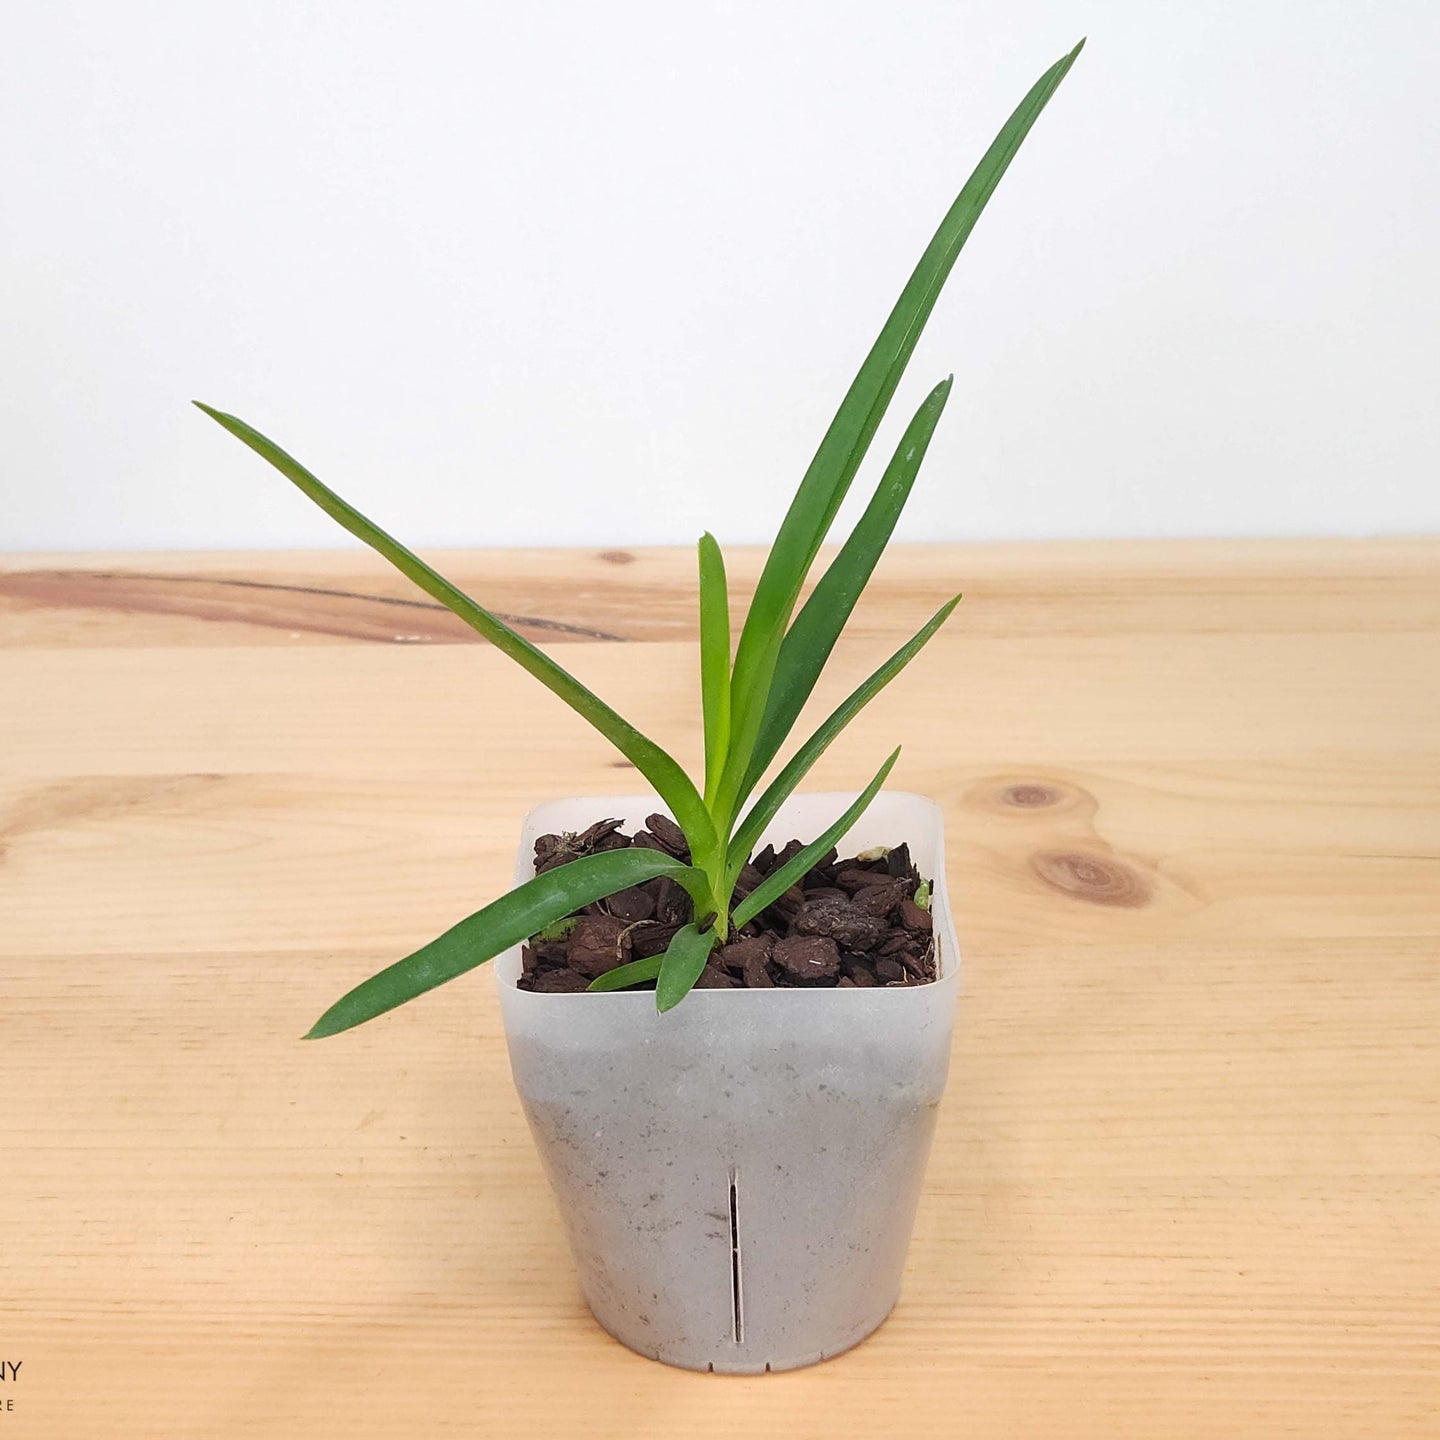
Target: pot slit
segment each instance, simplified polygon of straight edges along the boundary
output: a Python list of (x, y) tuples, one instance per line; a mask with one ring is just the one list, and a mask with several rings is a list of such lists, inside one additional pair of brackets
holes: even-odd
[(739, 1239), (738, 1206), (738, 1170), (732, 1166), (729, 1175), (729, 1216), (730, 1220), (733, 1339), (736, 1344), (743, 1344), (743, 1313), (741, 1255)]

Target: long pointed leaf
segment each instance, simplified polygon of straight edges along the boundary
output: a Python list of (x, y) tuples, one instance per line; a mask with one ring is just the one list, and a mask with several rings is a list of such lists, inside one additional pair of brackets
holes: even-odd
[(635, 960), (619, 966), (602, 974), (587, 986), (588, 992), (604, 992), (627, 988), (632, 985), (656, 979), (660, 972), (663, 956), (657, 955)]
[(323, 1038), (359, 1025), (480, 965), (563, 916), (616, 892), (664, 874), (683, 883), (704, 883), (699, 873), (658, 851), (630, 847), (582, 857), (542, 873), (462, 921), (425, 946), (356, 986), (323, 1014), (305, 1038)]
[(732, 916), (732, 926), (737, 929), (759, 914), (802, 878), (814, 865), (851, 827), (877, 794), (901, 753), (898, 746), (857, 799), (831, 827), (784, 865), (774, 871), (735, 907)]
[(730, 627), (726, 573), (722, 552), (713, 536), (707, 532), (698, 543), (701, 673), (706, 769), (706, 800), (712, 799), (721, 776), (729, 742), (730, 714)]
[(692, 923), (681, 928), (672, 939), (665, 953), (657, 981), (656, 998), (657, 1010), (663, 1013), (675, 1007), (693, 987), (703, 970), (717, 937), (714, 928), (701, 931)]
[(957, 595), (943, 606), (908, 642), (893, 654), (835, 709), (799, 749), (749, 811), (732, 839), (728, 853), (728, 867), (732, 877), (742, 868), (766, 826), (820, 756), (858, 713), (907, 665), (944, 623), (960, 602), (961, 596)]
[(750, 770), (751, 753), (761, 725), (780, 642), (807, 574), (886, 409), (953, 264), (1017, 150), (1083, 48), (1084, 41), (1045, 72), (1007, 121), (942, 221), (830, 425), (784, 519), (761, 576), (738, 645), (733, 677), (731, 761), (717, 796), (722, 815), (732, 808)]
[(784, 742), (816, 682), (892, 534), (906, 502), (948, 398), (953, 380), (952, 376), (935, 387), (909, 423), (867, 509), (792, 624), (782, 643), (772, 682), (767, 708), (752, 756), (745, 789), (751, 790)]
[(197, 401), (196, 406), (261, 456), (349, 532), (367, 543), (422, 589), (444, 605), (558, 695), (610, 741), (650, 781), (697, 848), (713, 845), (716, 837), (709, 813), (692, 781), (670, 755), (627, 722), (597, 696), (543, 652), (448, 581), (350, 505), (280, 447), (244, 421)]

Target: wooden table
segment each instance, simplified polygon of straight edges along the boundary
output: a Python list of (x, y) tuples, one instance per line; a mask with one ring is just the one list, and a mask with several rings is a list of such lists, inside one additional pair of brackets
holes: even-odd
[[(1440, 1417), (1440, 542), (1418, 541), (913, 547), (893, 552), (833, 665), (832, 700), (957, 587), (968, 597), (951, 626), (817, 767), (816, 788), (855, 786), (897, 739), (907, 746), (893, 781), (945, 802), (966, 970), (954, 1068), (900, 1309), (873, 1339), (839, 1361), (789, 1375), (741, 1381), (670, 1371), (628, 1354), (588, 1320), (510, 1082), (490, 976), (470, 977), (356, 1033), (310, 1045), (296, 1038), (342, 989), (489, 898), (506, 882), (521, 812), (543, 795), (632, 790), (634, 773), (535, 684), (363, 554), (9, 557), (1, 572), (0, 881), (0, 1359), (23, 1367), (0, 1384), (0, 1437), (736, 1437), (1437, 1436)], [(696, 756), (693, 591), (689, 552), (443, 554), (437, 559), (687, 760)]]

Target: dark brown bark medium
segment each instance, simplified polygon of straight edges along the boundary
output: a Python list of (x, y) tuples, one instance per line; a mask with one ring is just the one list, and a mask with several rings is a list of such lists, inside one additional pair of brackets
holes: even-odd
[[(840, 860), (832, 848), (800, 881), (711, 955), (696, 988), (874, 988), (925, 984), (936, 978), (931, 914), (913, 899), (921, 880), (905, 845)], [(520, 988), (543, 993), (573, 993), (618, 964), (663, 953), (675, 931), (695, 918), (689, 896), (669, 878), (661, 877), (615, 893), (525, 944)], [(542, 836), (535, 842), (536, 872), (601, 851), (638, 845), (689, 860), (684, 834), (668, 817), (654, 814), (634, 836), (625, 835), (620, 821), (603, 819), (580, 833)], [(797, 838), (777, 852), (769, 845), (755, 855), (740, 876), (737, 900), (804, 848)]]

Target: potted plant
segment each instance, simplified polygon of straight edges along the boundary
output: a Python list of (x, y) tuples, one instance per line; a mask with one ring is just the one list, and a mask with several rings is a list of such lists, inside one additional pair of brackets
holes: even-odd
[(723, 553), (708, 533), (699, 542), (700, 666), (705, 758), (703, 782), (692, 781), (675, 760), (543, 653), (355, 510), (273, 442), (234, 416), (200, 405), (331, 515), (587, 718), (653, 786), (653, 795), (565, 800), (538, 807), (525, 820), (514, 889), (341, 997), (309, 1031), (312, 1039), (352, 1028), (494, 958), (515, 1083), (566, 1222), (586, 1299), (603, 1326), (632, 1349), (676, 1365), (734, 1373), (791, 1368), (834, 1355), (870, 1334), (893, 1308), (947, 1066), (960, 960), (946, 892), (940, 809), (917, 796), (880, 793), (898, 748), (857, 795), (796, 794), (807, 772), (839, 732), (923, 647), (959, 603), (956, 595), (824, 720), (764, 784), (893, 530), (951, 390), (948, 378), (917, 409), (861, 518), (802, 605), (806, 580), (957, 255), (1015, 153), (1085, 42), (1044, 73), (1003, 128), (941, 223), (834, 418), (784, 519), (733, 648)]

